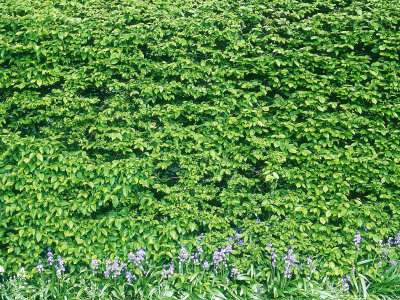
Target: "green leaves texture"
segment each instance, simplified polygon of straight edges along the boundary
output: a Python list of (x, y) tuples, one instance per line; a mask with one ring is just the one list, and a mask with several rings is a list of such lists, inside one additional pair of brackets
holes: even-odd
[(399, 8), (396, 1), (301, 1), (147, 1), (34, 1), (12, 0), (0, 4), (0, 208), (0, 257), (15, 268), (23, 262), (31, 263), (39, 258), (39, 249), (53, 247), (74, 259), (95, 255), (124, 252), (142, 245), (150, 247), (155, 260), (173, 250), (178, 242), (192, 240), (204, 231), (210, 249), (234, 232), (236, 227), (252, 233), (253, 253), (261, 252), (270, 240), (281, 246), (293, 235), (299, 248), (316, 253), (338, 263), (339, 268), (351, 264), (349, 242), (359, 226), (371, 229), (365, 234), (376, 240), (400, 227), (399, 202), (400, 191), (399, 100)]

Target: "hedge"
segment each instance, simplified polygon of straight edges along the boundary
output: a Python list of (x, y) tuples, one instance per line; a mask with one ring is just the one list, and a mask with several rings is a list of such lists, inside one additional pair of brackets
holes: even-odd
[[(300, 251), (324, 258), (336, 275), (351, 266), (355, 248), (351, 242), (355, 233), (364, 227), (363, 237), (376, 242), (400, 229), (400, 104), (399, 81), (400, 9), (398, 1), (380, 0), (356, 1), (334, 0), (245, 0), (153, 0), (73, 0), (3, 0), (0, 5), (0, 263), (18, 270), (23, 264), (32, 265), (39, 259), (43, 249), (57, 249), (69, 263), (125, 253), (144, 245), (154, 261), (174, 256), (181, 244), (189, 245), (204, 232), (204, 250), (209, 251), (238, 232), (246, 245), (237, 250), (243, 254), (242, 265), (260, 261), (269, 241), (281, 249), (290, 242)], [(375, 245), (371, 242), (364, 251), (365, 256), (375, 253)]]

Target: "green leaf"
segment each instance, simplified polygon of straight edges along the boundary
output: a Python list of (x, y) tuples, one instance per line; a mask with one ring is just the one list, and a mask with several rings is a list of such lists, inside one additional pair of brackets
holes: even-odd
[(36, 238), (37, 242), (41, 242), (40, 241), (42, 237), (42, 234), (40, 232), (36, 232)]
[(42, 154), (38, 153), (36, 155), (37, 159), (43, 162), (43, 158)]
[(175, 240), (179, 239), (178, 238), (177, 232), (175, 230), (171, 230), (170, 233), (171, 237)]
[(195, 229), (196, 231), (197, 226), (194, 222), (190, 222), (192, 223), (189, 223), (189, 229), (193, 232)]

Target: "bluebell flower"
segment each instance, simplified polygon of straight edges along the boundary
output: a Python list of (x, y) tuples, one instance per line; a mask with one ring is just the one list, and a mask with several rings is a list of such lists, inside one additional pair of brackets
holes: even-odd
[(40, 259), (38, 262), (38, 266), (37, 267), (38, 273), (42, 273), (44, 270), (44, 266), (43, 268), (42, 262)]
[(51, 266), (53, 265), (54, 261), (53, 255), (50, 249), (49, 250), (47, 253), (47, 255), (48, 265)]
[(61, 273), (65, 271), (64, 262), (64, 260), (60, 257), (62, 256), (58, 256), (57, 264), (55, 266), (57, 273), (60, 277)]
[(360, 249), (359, 245), (362, 239), (360, 232), (358, 231), (354, 237), (353, 242), (354, 242), (356, 247), (357, 247), (357, 251), (358, 250)]
[(171, 263), (169, 269), (169, 273), (168, 277), (170, 277), (174, 275), (174, 265), (172, 264)]
[(399, 245), (400, 247), (400, 230), (397, 234), (397, 236), (394, 243), (395, 245)]
[(276, 267), (277, 255), (275, 250), (271, 248), (273, 248), (273, 246), (271, 242), (267, 245), (267, 248), (269, 248), (270, 254), (267, 250), (266, 253), (267, 255), (271, 255), (271, 264), (274, 269)]
[(136, 276), (131, 274), (131, 272), (127, 271), (129, 272), (126, 272), (125, 276), (127, 280), (128, 283), (131, 284), (131, 280), (133, 279), (135, 280), (137, 279)]
[(180, 263), (186, 261), (188, 259), (188, 255), (189, 255), (187, 251), (184, 246), (183, 244), (181, 247), (181, 249), (179, 257)]
[(291, 267), (295, 267), (295, 260), (294, 247), (292, 246), (285, 255), (284, 254), (283, 260), (286, 266), (285, 265), (285, 270), (284, 272), (285, 278), (290, 278), (291, 276)]
[(291, 273), (291, 268), (289, 266), (285, 266), (284, 273), (284, 277), (286, 278), (290, 278), (292, 274)]
[(119, 276), (120, 275), (122, 270), (120, 266), (120, 262), (117, 260), (115, 260), (111, 266), (109, 270), (111, 275), (111, 278), (115, 278)]
[(208, 269), (210, 266), (207, 260), (205, 261), (204, 262), (203, 267), (204, 269)]
[(131, 260), (133, 260), (135, 257), (134, 253), (132, 252), (131, 251), (128, 255), (128, 259)]
[(231, 272), (231, 277), (234, 277), (238, 275), (238, 269), (235, 267), (234, 267)]
[(91, 263), (92, 269), (92, 270), (94, 274), (97, 273), (98, 265), (98, 263), (96, 259), (92, 259)]
[(343, 277), (342, 284), (343, 290), (345, 291), (349, 290), (350, 285), (349, 284), (349, 283), (351, 280), (349, 276), (347, 275), (348, 276), (343, 275), (344, 279)]
[(128, 258), (129, 260), (133, 260), (135, 265), (138, 266), (145, 260), (145, 256), (146, 254), (145, 249), (144, 247), (137, 249), (136, 256), (135, 254), (131, 252), (128, 254)]

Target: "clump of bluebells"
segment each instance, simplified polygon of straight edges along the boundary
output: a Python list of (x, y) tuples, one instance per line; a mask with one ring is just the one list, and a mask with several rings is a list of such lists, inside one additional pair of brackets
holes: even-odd
[[(189, 244), (180, 246), (177, 257), (169, 261), (165, 261), (163, 267), (154, 271), (151, 276), (159, 276), (159, 282), (165, 286), (174, 285), (184, 277), (190, 278), (192, 283), (194, 274), (200, 274), (203, 281), (220, 278), (221, 287), (226, 288), (231, 281), (241, 282), (241, 274), (245, 273), (249, 274), (249, 270), (241, 269), (233, 255), (244, 243), (237, 232), (236, 235), (228, 239), (228, 243), (214, 249), (203, 250), (203, 245), (198, 244), (193, 247)], [(286, 251), (281, 252), (270, 243), (266, 247), (264, 267), (268, 266), (271, 273), (270, 282), (264, 282), (261, 277), (255, 279), (256, 289), (260, 294), (271, 293), (271, 289), (283, 287), (290, 282), (303, 278), (309, 281), (320, 278), (317, 270), (318, 262), (309, 255), (303, 256), (295, 252), (295, 246), (290, 246)], [(89, 261), (91, 277), (98, 277), (116, 282), (124, 282), (128, 285), (138, 284), (150, 275), (151, 267), (146, 259), (147, 253), (144, 246), (134, 251), (129, 252), (126, 257), (108, 259), (103, 262), (95, 258)], [(399, 264), (395, 256), (400, 246), (400, 232), (394, 237), (389, 237), (385, 242), (381, 241), (381, 261), (373, 266), (382, 273), (387, 273), (390, 269), (398, 268)], [(40, 259), (36, 267), (38, 273), (44, 275), (49, 269), (60, 278), (66, 270), (65, 261), (60, 255), (56, 256), (50, 249), (43, 254), (47, 259), (47, 264)], [(356, 274), (356, 263), (348, 274), (343, 274), (337, 285), (344, 291), (348, 291), (355, 286), (350, 279)], [(363, 239), (358, 231), (352, 240), (358, 251)], [(203, 234), (195, 242), (200, 243), (203, 239)]]
[(132, 260), (136, 266), (139, 266), (145, 259), (146, 252), (144, 247), (141, 248), (140, 248), (136, 251), (136, 255), (132, 252), (129, 253), (128, 258), (131, 262)]
[(294, 253), (294, 247), (292, 246), (285, 255), (284, 254), (283, 260), (285, 264), (284, 274), (285, 278), (291, 278), (292, 274), (292, 268), (295, 267), (295, 263), (296, 257)]

